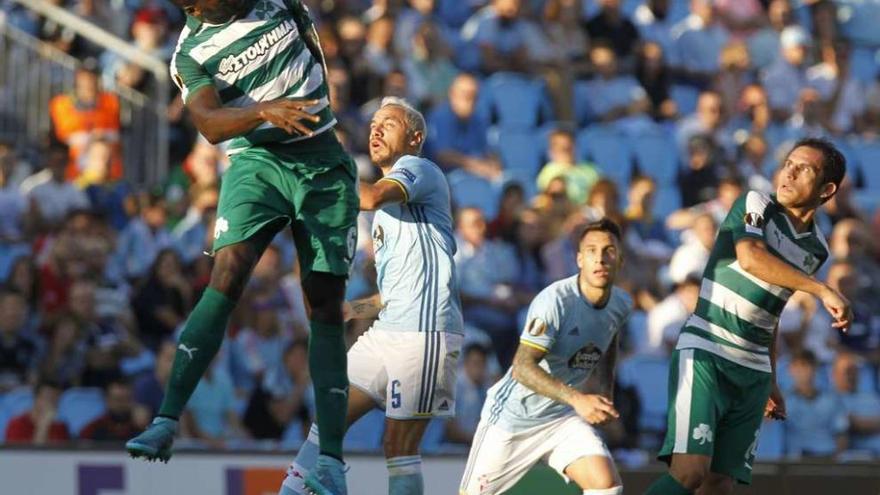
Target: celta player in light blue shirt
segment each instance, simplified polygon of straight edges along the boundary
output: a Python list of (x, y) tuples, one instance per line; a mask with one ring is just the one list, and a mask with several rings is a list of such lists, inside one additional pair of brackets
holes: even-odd
[[(613, 405), (614, 370), (617, 359), (619, 335), (632, 310), (632, 301), (627, 293), (613, 285), (623, 258), (619, 227), (610, 220), (604, 219), (587, 225), (580, 239), (577, 256), (578, 274), (554, 283), (540, 292), (530, 305), (527, 320), (513, 364), (501, 380), (490, 389), (473, 443), (460, 488), (462, 495), (484, 495), (505, 493), (538, 462), (545, 462), (562, 476), (575, 482), (589, 495), (619, 495), (623, 493), (621, 481), (609, 452), (593, 425), (602, 424), (619, 416)], [(598, 393), (586, 393), (586, 382), (594, 372), (598, 375)]]
[[(426, 136), (423, 116), (402, 99), (386, 97), (371, 121), (369, 145), (371, 159), (382, 171), (383, 177), (374, 184), (360, 183), (360, 205), (362, 210), (376, 210), (372, 230), (379, 294), (345, 304), (343, 311), (345, 318), (378, 318), (348, 351), (348, 375), (351, 383), (347, 419), (349, 425), (374, 408), (384, 409), (386, 417), (384, 447), (389, 475), (389, 495), (420, 495), (424, 493), (419, 445), (430, 418), (452, 416), (455, 409), (456, 368), (463, 337), (463, 324), (453, 258), (456, 248), (453, 234), (450, 191), (444, 175), (437, 165), (419, 155)], [(309, 493), (303, 481), (314, 466), (318, 451), (317, 429), (313, 426), (308, 438), (288, 470), (279, 495)]]

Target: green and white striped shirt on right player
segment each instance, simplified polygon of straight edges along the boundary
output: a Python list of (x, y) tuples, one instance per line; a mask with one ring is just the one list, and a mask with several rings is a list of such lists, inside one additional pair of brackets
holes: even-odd
[(686, 322), (679, 337), (676, 349), (701, 349), (751, 369), (771, 373), (770, 346), (780, 314), (792, 293), (789, 289), (767, 283), (746, 272), (737, 261), (735, 246), (740, 239), (751, 237), (764, 240), (769, 252), (808, 275), (814, 275), (829, 256), (829, 249), (823, 235), (815, 225), (808, 231), (798, 234), (773, 195), (751, 191), (737, 199), (720, 228), (702, 279), (698, 302), (694, 313)]
[[(308, 113), (319, 116), (319, 122), (301, 121), (317, 135), (332, 128), (337, 121), (330, 108), (328, 87), (324, 78), (323, 57), (308, 11), (300, 0), (256, 0), (248, 14), (216, 26), (188, 16), (171, 62), (172, 78), (181, 90), (185, 102), (201, 87), (212, 85), (217, 89), (222, 105), (228, 107), (243, 107), (284, 97), (320, 100), (315, 106), (305, 109)], [(308, 136), (291, 134), (266, 122), (250, 132), (229, 141), (226, 153), (232, 155), (249, 147), (273, 143), (291, 143), (308, 139)]]

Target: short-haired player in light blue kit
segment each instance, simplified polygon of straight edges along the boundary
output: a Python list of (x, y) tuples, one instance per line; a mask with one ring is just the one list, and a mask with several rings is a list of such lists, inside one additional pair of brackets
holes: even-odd
[[(619, 495), (623, 493), (622, 484), (609, 451), (593, 426), (607, 422), (620, 416), (613, 406), (614, 369), (617, 360), (619, 332), (632, 312), (632, 301), (627, 293), (613, 285), (622, 260), (622, 251), (619, 227), (610, 220), (604, 219), (587, 225), (579, 241), (577, 257), (578, 274), (551, 284), (536, 296), (529, 308), (526, 324), (512, 366), (500, 381), (491, 388), (484, 406), (460, 487), (461, 495), (484, 495), (501, 494), (512, 488), (537, 462), (544, 462), (582, 488), (585, 495)], [(599, 394), (585, 393), (585, 384), (595, 370), (598, 375)]]
[[(370, 123), (369, 147), (371, 160), (382, 169), (383, 177), (374, 184), (360, 183), (360, 204), (362, 210), (376, 210), (372, 229), (379, 295), (344, 304), (345, 319), (378, 317), (372, 327), (360, 337), (348, 352), (348, 373), (351, 386), (348, 404), (347, 425), (351, 424), (375, 407), (387, 413), (383, 446), (389, 469), (389, 495), (420, 495), (424, 492), (419, 445), (430, 418), (451, 416), (455, 409), (454, 397), (457, 363), (463, 337), (463, 324), (453, 258), (456, 248), (453, 232), (449, 187), (442, 171), (433, 163), (419, 156), (426, 134), (424, 117), (402, 99), (386, 97)], [(315, 426), (290, 467), (279, 494), (326, 493), (304, 481), (315, 464), (318, 454), (318, 432)]]

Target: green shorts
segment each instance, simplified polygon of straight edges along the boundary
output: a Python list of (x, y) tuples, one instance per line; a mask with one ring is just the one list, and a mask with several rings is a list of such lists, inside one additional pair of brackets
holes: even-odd
[(666, 436), (658, 458), (669, 463), (673, 454), (698, 454), (712, 457), (711, 471), (729, 476), (741, 483), (749, 484), (764, 410), (771, 390), (771, 374), (747, 368), (700, 349), (681, 349), (673, 352), (669, 373), (669, 400)]
[(305, 143), (253, 147), (233, 155), (230, 168), (223, 177), (218, 206), (213, 246), (215, 252), (226, 246), (248, 240), (267, 227), (277, 232), (286, 225), (291, 225), (301, 267), (303, 279), (312, 271), (348, 276), (353, 259), (357, 237), (356, 221), (359, 209), (356, 166), (351, 158), (341, 147), (332, 132), (326, 132)]

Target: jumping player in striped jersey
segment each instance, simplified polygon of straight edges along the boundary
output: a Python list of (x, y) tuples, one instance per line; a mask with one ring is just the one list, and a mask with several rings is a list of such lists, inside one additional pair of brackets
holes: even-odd
[[(372, 228), (379, 294), (345, 305), (346, 318), (378, 318), (348, 351), (348, 373), (351, 384), (347, 420), (349, 425), (374, 408), (384, 409), (386, 417), (384, 447), (389, 474), (389, 495), (420, 495), (424, 492), (419, 444), (431, 417), (450, 417), (455, 409), (456, 368), (463, 336), (463, 324), (453, 259), (456, 249), (453, 233), (449, 186), (442, 171), (433, 163), (419, 156), (426, 137), (425, 121), (420, 113), (399, 98), (385, 98), (370, 125), (369, 147), (371, 159), (382, 171), (384, 177), (374, 184), (360, 183), (360, 205), (363, 210), (376, 210)], [(279, 495), (303, 494), (303, 480), (313, 468), (317, 451), (317, 431), (313, 428), (289, 469)]]
[(836, 193), (845, 173), (845, 158), (829, 141), (809, 137), (798, 142), (783, 162), (775, 196), (751, 191), (737, 199), (722, 224), (702, 279), (699, 298), (694, 314), (685, 322), (670, 364), (667, 434), (659, 458), (670, 463), (670, 472), (657, 480), (646, 493), (650, 495), (731, 494), (736, 482), (749, 484), (762, 418), (785, 419), (785, 403), (776, 381), (775, 344), (779, 315), (795, 289), (818, 296), (835, 321), (833, 327), (844, 330), (852, 320), (849, 302), (837, 292), (813, 277), (830, 254), (826, 243), (814, 220), (816, 210)]
[[(623, 493), (622, 484), (608, 449), (592, 425), (601, 424), (619, 416), (612, 404), (615, 365), (617, 360), (619, 333), (632, 311), (631, 297), (613, 284), (622, 260), (622, 252), (619, 226), (605, 219), (587, 225), (581, 236), (577, 256), (578, 274), (552, 284), (536, 296), (529, 308), (526, 324), (512, 366), (501, 380), (489, 390), (460, 487), (461, 495), (500, 495), (509, 489), (539, 461), (544, 461), (563, 476), (575, 482), (589, 495), (619, 495)], [(595, 372), (598, 376), (599, 394), (585, 393), (586, 380)]]
[(291, 226), (303, 274), (303, 288), (310, 307), (309, 365), (315, 389), (321, 455), (309, 481), (322, 493), (345, 494), (342, 451), (348, 391), (342, 305), (356, 241), (357, 194), (355, 165), (331, 131), (336, 121), (330, 109), (323, 57), (309, 14), (300, 0), (174, 0), (188, 15), (171, 63), (171, 72), (197, 129), (212, 143), (227, 141), (232, 165), (223, 178), (214, 233), (215, 262), (208, 288), (186, 321), (160, 413), (147, 430), (125, 444), (131, 456), (168, 461), (179, 417), (196, 385), (220, 347), (228, 320), (255, 264), (271, 240), (283, 227)]

